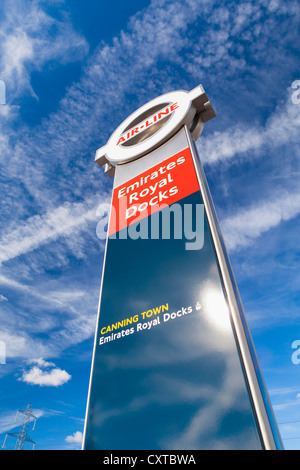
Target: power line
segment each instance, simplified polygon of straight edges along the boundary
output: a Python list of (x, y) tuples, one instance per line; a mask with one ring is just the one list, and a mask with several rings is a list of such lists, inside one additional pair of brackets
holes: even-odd
[(15, 450), (23, 450), (24, 448), (25, 442), (30, 442), (33, 446), (33, 451), (36, 443), (30, 438), (27, 431), (30, 422), (34, 422), (32, 429), (33, 430), (35, 429), (35, 425), (38, 418), (34, 416), (31, 411), (31, 404), (29, 404), (25, 410), (18, 410), (16, 415), (15, 422), (16, 423), (17, 418), (20, 412), (24, 415), (21, 427), (18, 433), (17, 432), (13, 433), (7, 433), (4, 440), (2, 447), (3, 449), (5, 446), (6, 440), (8, 436), (16, 438)]

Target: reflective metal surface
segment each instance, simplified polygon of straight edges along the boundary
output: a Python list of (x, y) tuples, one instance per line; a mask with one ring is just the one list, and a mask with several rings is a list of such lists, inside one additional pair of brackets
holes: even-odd
[(196, 148), (195, 144), (192, 139), (189, 130), (185, 127), (186, 136), (190, 146), (197, 174), (203, 200), (218, 261), (223, 285), (230, 309), (230, 315), (240, 355), (249, 389), (249, 393), (251, 397), (258, 422), (258, 426), (261, 434), (264, 448), (268, 450), (283, 449), (283, 444), (281, 438), (261, 371), (256, 354), (253, 342), (244, 311), (237, 286), (223, 238), (214, 206), (204, 172)]
[[(142, 449), (146, 450), (165, 449), (266, 449), (266, 438), (262, 432), (245, 367), (245, 358), (242, 354), (228, 293), (216, 254), (215, 240), (211, 232), (211, 223), (205, 213), (204, 224), (204, 246), (199, 250), (186, 250), (185, 239), (176, 239), (171, 232), (171, 239), (122, 239), (122, 230), (117, 239), (109, 238), (107, 242), (105, 265), (90, 387), (84, 439), (84, 449)], [(204, 202), (199, 190), (179, 201), (183, 211), (186, 205), (195, 206)], [(161, 154), (161, 160), (169, 156), (166, 143)], [(116, 181), (123, 181), (122, 176), (118, 177), (118, 171), (126, 171), (125, 167), (117, 168)], [(150, 233), (152, 216), (148, 220)], [(141, 160), (129, 165), (143, 164)]]
[[(213, 248), (206, 221), (203, 249), (198, 252), (186, 251), (182, 240), (109, 240), (102, 295), (101, 310), (86, 432), (85, 449), (262, 449), (259, 433), (236, 347)], [(137, 331), (138, 322), (133, 325), (135, 332), (99, 346), (101, 328), (137, 314), (142, 323), (141, 313), (166, 304), (173, 319), (161, 314), (147, 318), (147, 322), (160, 317), (160, 324), (153, 325), (148, 329)], [(199, 202), (200, 192), (186, 199), (186, 203)], [(120, 331), (133, 327), (129, 325)]]

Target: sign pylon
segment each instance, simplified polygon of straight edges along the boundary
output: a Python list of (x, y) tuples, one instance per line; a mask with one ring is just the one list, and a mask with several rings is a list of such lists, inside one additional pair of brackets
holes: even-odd
[(95, 160), (114, 181), (106, 244), (84, 433), (83, 449), (186, 449), (281, 449), (282, 445), (251, 337), (207, 182), (195, 144), (206, 122), (216, 115), (201, 84), (191, 91), (170, 92), (149, 102), (130, 115), (115, 131), (105, 146), (97, 151)]

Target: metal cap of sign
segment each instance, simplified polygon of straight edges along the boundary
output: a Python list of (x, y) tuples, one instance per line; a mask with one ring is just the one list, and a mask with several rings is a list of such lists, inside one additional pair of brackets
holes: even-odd
[(184, 125), (188, 127), (195, 141), (201, 134), (205, 122), (216, 116), (215, 112), (201, 84), (200, 85), (189, 92), (181, 90), (167, 93), (156, 98), (142, 106), (132, 114), (117, 128), (108, 141), (106, 145), (97, 150), (95, 160), (99, 166), (105, 165), (105, 172), (110, 177), (114, 175), (116, 165), (123, 164), (138, 159), (156, 148), (165, 142), (173, 135)]

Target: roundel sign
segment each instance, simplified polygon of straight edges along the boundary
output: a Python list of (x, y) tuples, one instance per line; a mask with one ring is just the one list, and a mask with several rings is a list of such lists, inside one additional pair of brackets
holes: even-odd
[(199, 136), (203, 127), (203, 123), (215, 115), (203, 87), (200, 85), (189, 92), (180, 90), (167, 93), (149, 102), (141, 107), (128, 117), (114, 132), (108, 141), (106, 145), (97, 150), (95, 161), (101, 166), (106, 164), (106, 170), (109, 174), (109, 169), (118, 165), (126, 163), (141, 157), (153, 150), (166, 141), (180, 129), (183, 125), (187, 125), (193, 134), (195, 139)]

